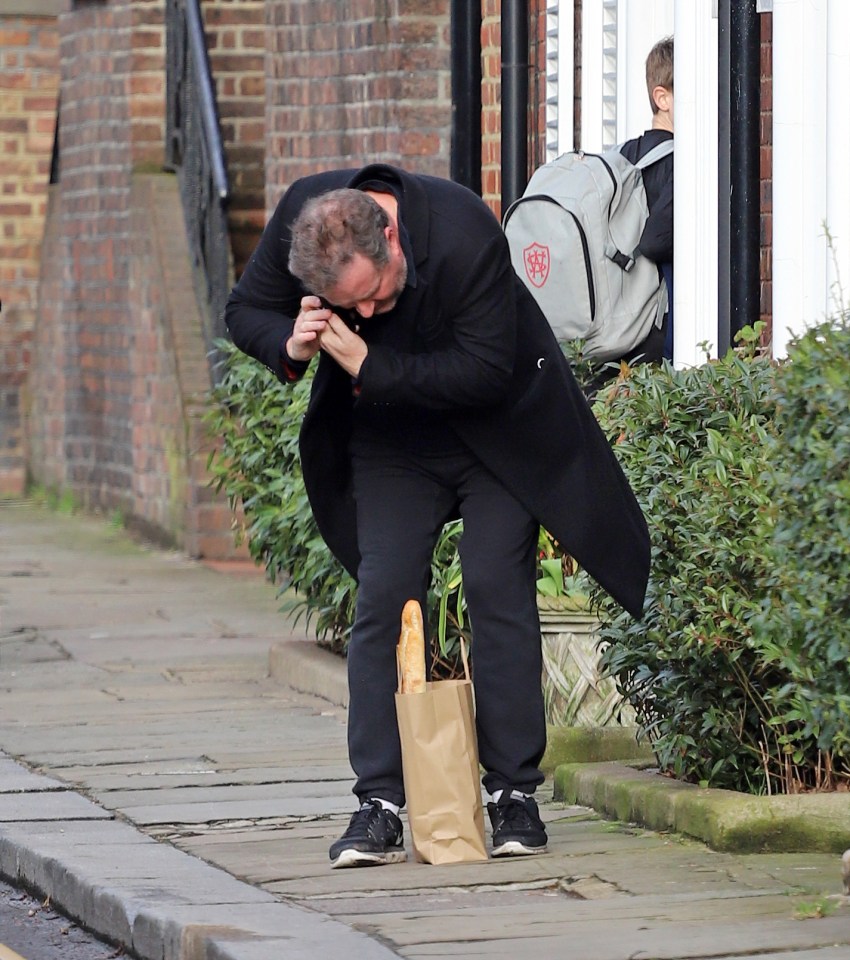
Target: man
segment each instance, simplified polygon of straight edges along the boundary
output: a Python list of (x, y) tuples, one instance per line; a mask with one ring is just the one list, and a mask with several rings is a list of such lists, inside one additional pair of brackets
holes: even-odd
[(304, 480), (318, 526), (328, 546), (358, 581), (357, 610), (349, 647), (349, 753), (361, 806), (330, 852), (333, 867), (395, 862), (405, 858), (398, 812), (405, 800), (394, 700), (396, 681), (395, 649), (403, 604), (413, 597), (425, 607), (432, 551), (445, 520), (460, 516), (464, 521), (461, 557), (467, 602), (474, 633), (473, 671), (480, 752), (496, 857), (545, 851), (548, 838), (533, 798), (546, 739), (541, 686), (541, 652), (535, 590), (537, 533), (540, 522), (633, 614), (640, 617), (648, 574), (649, 546), (644, 518), (542, 315), (513, 272), (501, 226), (480, 198), (455, 183), (376, 164), (357, 171), (328, 172), (298, 180), (283, 196), (227, 306), (226, 320), (236, 345), (268, 366), (284, 382), (299, 379), (317, 353), (319, 360), (300, 438)]

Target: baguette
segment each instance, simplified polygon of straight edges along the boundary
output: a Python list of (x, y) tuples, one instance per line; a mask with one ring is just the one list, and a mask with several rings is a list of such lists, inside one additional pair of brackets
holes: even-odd
[(401, 630), (397, 651), (399, 669), (401, 680), (400, 693), (422, 693), (426, 690), (425, 663), (425, 643), (421, 605), (415, 600), (407, 600), (402, 611)]

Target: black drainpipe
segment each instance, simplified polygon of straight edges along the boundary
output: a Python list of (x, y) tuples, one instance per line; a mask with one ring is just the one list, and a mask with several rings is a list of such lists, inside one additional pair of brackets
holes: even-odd
[(760, 182), (759, 178), (760, 122), (760, 22), (755, 0), (719, 0), (719, 216), (718, 247), (719, 253), (718, 346), (719, 356), (724, 355), (738, 330), (758, 320), (760, 307)]
[(481, 22), (481, 5), (467, 0), (451, 0), (451, 68), (452, 114), (450, 174), (452, 179), (481, 195)]
[(506, 211), (509, 205), (522, 194), (527, 184), (528, 174), (527, 118), (529, 101), (529, 16), (527, 0), (502, 0), (501, 29), (501, 150), (502, 214)]

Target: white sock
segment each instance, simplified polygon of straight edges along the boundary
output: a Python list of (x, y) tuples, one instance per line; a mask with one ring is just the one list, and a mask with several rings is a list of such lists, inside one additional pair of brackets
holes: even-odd
[(378, 797), (370, 797), (368, 800), (379, 805), (385, 810), (392, 812), (394, 815), (398, 816), (400, 808), (400, 806)]
[[(530, 794), (525, 794), (517, 790), (512, 790), (510, 795), (512, 799), (523, 801), (529, 798)], [(491, 799), (493, 803), (497, 803), (502, 795), (505, 792), (501, 789), (491, 793)]]

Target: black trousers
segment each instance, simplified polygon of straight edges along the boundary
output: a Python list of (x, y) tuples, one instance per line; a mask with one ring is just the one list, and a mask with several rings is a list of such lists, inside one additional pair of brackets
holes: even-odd
[(350, 698), (348, 734), (350, 760), (357, 779), (354, 791), (359, 798), (378, 796), (401, 805), (405, 801), (394, 697), (397, 685), (396, 651), (402, 608), (407, 599), (419, 599), (424, 612), (433, 550), (445, 521), (459, 512), (465, 524), (460, 549), (465, 597), (474, 634), (472, 656), (480, 757), (487, 791), (513, 787), (531, 793), (544, 779), (538, 767), (545, 748), (546, 734), (541, 679), (542, 663), (540, 629), (536, 603), (536, 551), (539, 526), (521, 505), (469, 451), (430, 455), (399, 450), (381, 451), (380, 455), (354, 456), (354, 487), (361, 558), (357, 610), (348, 652)]

